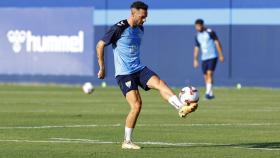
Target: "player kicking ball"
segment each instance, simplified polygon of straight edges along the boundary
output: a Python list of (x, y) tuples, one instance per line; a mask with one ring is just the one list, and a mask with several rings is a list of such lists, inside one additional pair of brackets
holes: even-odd
[(215, 32), (212, 30), (204, 26), (204, 21), (201, 19), (197, 19), (195, 22), (195, 28), (197, 32), (196, 39), (195, 37), (194, 58), (194, 66), (196, 69), (199, 65), (198, 59), (199, 49), (201, 53), (202, 69), (204, 76), (205, 83), (206, 89), (205, 94), (205, 98), (211, 100), (209, 99), (214, 99), (213, 88), (213, 77), (217, 62), (218, 58), (222, 62), (224, 62), (224, 56), (222, 52), (222, 49), (221, 44)]
[(140, 1), (137, 1), (131, 4), (131, 14), (129, 18), (121, 21), (111, 27), (101, 40), (98, 41), (96, 48), (99, 67), (98, 78), (104, 79), (105, 75), (104, 52), (104, 47), (112, 44), (114, 57), (115, 71), (115, 77), (122, 92), (130, 107), (130, 111), (127, 116), (125, 126), (124, 141), (122, 145), (122, 149), (139, 149), (142, 148), (132, 142), (132, 134), (136, 124), (142, 106), (142, 102), (138, 87), (138, 86), (147, 91), (150, 89), (155, 89), (159, 91), (162, 97), (166, 100), (175, 108), (179, 111), (179, 115), (183, 117), (192, 112), (196, 109), (198, 103), (192, 103), (188, 106), (181, 102), (175, 94), (164, 81), (160, 79), (158, 75), (140, 62), (140, 51), (141, 39), (144, 33), (144, 29), (143, 25), (146, 20), (148, 13), (148, 5)]

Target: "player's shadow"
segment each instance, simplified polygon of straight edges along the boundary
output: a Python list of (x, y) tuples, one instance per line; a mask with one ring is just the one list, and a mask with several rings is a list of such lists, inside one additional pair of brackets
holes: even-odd
[(280, 142), (260, 142), (256, 143), (252, 143), (230, 144), (210, 144), (202, 145), (204, 144), (182, 145), (176, 145), (170, 146), (160, 145), (158, 146), (154, 145), (143, 147), (146, 148), (198, 148), (205, 147), (210, 148), (214, 147), (212, 148), (222, 147), (220, 148), (226, 147), (237, 148), (250, 149), (254, 149), (271, 150), (280, 150)]
[(280, 142), (269, 142), (265, 143), (253, 143), (243, 144), (239, 144), (239, 146), (243, 147), (247, 147), (252, 149), (256, 148), (254, 149), (280, 149)]

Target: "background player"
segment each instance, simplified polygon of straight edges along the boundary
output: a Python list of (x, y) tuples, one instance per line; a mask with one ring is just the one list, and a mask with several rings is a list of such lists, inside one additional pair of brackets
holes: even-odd
[(198, 59), (199, 49), (201, 53), (202, 69), (204, 75), (205, 85), (206, 86), (205, 97), (207, 99), (212, 99), (214, 98), (213, 89), (213, 77), (217, 62), (218, 58), (222, 62), (224, 62), (224, 56), (222, 52), (222, 49), (221, 44), (215, 32), (212, 30), (204, 26), (204, 21), (201, 19), (197, 19), (195, 22), (195, 28), (197, 32), (197, 34), (195, 38), (194, 57), (194, 66), (196, 69), (199, 65)]
[(104, 51), (104, 47), (112, 44), (114, 56), (115, 72), (115, 76), (119, 86), (129, 105), (131, 109), (126, 119), (125, 128), (125, 139), (122, 145), (122, 149), (140, 149), (140, 147), (132, 143), (132, 133), (142, 106), (142, 102), (140, 94), (138, 90), (138, 86), (142, 87), (145, 90), (149, 90), (150, 88), (158, 90), (163, 98), (166, 100), (180, 112), (178, 113), (184, 115), (195, 110), (197, 104), (195, 103), (189, 106), (184, 106), (182, 102), (178, 98), (173, 91), (169, 88), (165, 82), (158, 77), (158, 75), (145, 66), (141, 64), (140, 59), (140, 49), (141, 39), (143, 35), (144, 31), (143, 24), (146, 20), (148, 13), (147, 11), (148, 7), (145, 3), (138, 1), (131, 4), (131, 15), (127, 20), (123, 20), (114, 25), (110, 29), (105, 35), (98, 43), (96, 48), (98, 59), (100, 69), (98, 73), (98, 78), (103, 79), (105, 76)]

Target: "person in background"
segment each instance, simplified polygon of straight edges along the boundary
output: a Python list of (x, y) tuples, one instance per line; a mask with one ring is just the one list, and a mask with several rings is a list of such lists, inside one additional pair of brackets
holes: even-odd
[(199, 62), (198, 55), (199, 57), (199, 52), (201, 52), (201, 66), (204, 77), (205, 85), (206, 86), (205, 97), (207, 99), (214, 99), (213, 87), (214, 79), (214, 74), (217, 63), (218, 60), (222, 62), (224, 62), (224, 56), (222, 50), (221, 42), (219, 41), (218, 37), (215, 32), (212, 29), (205, 27), (204, 22), (202, 19), (197, 19), (195, 22), (195, 28), (197, 32), (195, 39), (194, 56), (194, 62), (193, 64), (195, 68), (199, 67)]

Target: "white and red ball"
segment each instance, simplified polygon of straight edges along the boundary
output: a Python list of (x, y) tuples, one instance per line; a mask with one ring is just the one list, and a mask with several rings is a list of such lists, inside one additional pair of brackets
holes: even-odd
[(94, 87), (91, 82), (87, 82), (83, 84), (82, 88), (84, 93), (89, 94), (90, 94), (94, 91)]
[(198, 90), (194, 87), (193, 86), (190, 86), (182, 88), (179, 94), (179, 98), (182, 103), (186, 104), (197, 103), (199, 100), (199, 94)]

